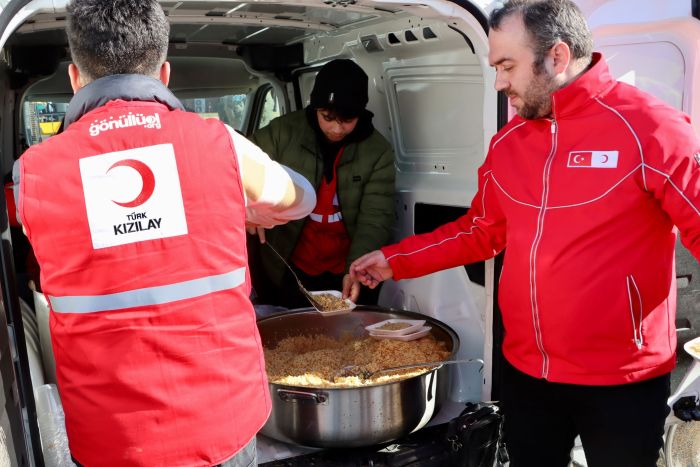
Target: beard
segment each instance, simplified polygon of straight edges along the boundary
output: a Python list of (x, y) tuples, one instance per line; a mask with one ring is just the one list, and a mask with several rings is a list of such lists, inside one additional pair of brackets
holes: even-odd
[(551, 101), (551, 95), (558, 87), (553, 76), (550, 75), (546, 70), (535, 68), (533, 78), (530, 84), (522, 96), (519, 96), (522, 102), (521, 108), (516, 108), (517, 114), (525, 119), (535, 119), (544, 117), (550, 114), (552, 110)]

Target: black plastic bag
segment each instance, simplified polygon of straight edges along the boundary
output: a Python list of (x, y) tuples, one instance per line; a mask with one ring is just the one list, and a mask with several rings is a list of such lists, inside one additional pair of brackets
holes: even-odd
[[(499, 441), (501, 437), (502, 421), (503, 417), (497, 405), (489, 403), (467, 403), (465, 408), (460, 415), (448, 424), (447, 439), (451, 446), (450, 465), (456, 467), (491, 467), (495, 465), (497, 452), (504, 454), (505, 450), (499, 450)], [(503, 460), (499, 454), (499, 464)]]

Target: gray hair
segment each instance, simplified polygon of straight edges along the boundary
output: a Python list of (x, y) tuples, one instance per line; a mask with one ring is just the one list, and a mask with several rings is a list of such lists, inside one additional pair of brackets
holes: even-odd
[(492, 12), (489, 19), (490, 28), (498, 31), (504, 19), (515, 14), (520, 14), (526, 29), (532, 39), (532, 44), (535, 55), (535, 70), (542, 70), (547, 52), (559, 41), (566, 43), (570, 49), (574, 60), (585, 59), (590, 62), (593, 48), (592, 36), (584, 15), (574, 2), (570, 0), (509, 0), (501, 7)]

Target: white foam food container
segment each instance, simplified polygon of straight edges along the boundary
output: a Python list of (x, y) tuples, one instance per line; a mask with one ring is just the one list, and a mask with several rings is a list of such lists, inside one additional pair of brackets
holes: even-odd
[(700, 361), (700, 337), (697, 337), (685, 343), (684, 346), (685, 351), (692, 356), (696, 360)]
[(432, 328), (429, 326), (422, 326), (417, 330), (409, 334), (399, 335), (377, 335), (370, 331), (370, 336), (379, 339), (387, 339), (405, 341), (409, 341), (413, 340), (418, 339), (425, 336), (429, 333)]
[[(348, 313), (352, 311), (356, 307), (355, 303), (348, 299), (343, 299), (345, 306), (342, 308), (330, 311), (323, 311), (317, 310), (324, 316), (331, 316)], [(309, 293), (313, 296), (328, 294), (342, 299), (342, 292), (335, 290), (327, 290), (323, 291), (310, 291)]]
[[(406, 335), (416, 331), (425, 325), (425, 320), (390, 319), (389, 319), (364, 327), (370, 334), (386, 336), (393, 336)], [(380, 329), (384, 326), (391, 324), (396, 324), (399, 323), (403, 323), (407, 325), (406, 327), (396, 330)]]

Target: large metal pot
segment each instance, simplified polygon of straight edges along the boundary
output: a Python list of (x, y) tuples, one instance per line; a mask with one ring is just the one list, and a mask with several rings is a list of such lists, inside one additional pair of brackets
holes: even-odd
[[(424, 426), (436, 412), (448, 386), (450, 365), (444, 365), (424, 374), (389, 383), (353, 388), (313, 388), (269, 383), (272, 400), (272, 413), (260, 433), (278, 440), (313, 447), (353, 447), (373, 445), (400, 438)], [(257, 322), (264, 347), (274, 348), (279, 340), (291, 336), (314, 334), (323, 334), (335, 337), (350, 333), (359, 337), (366, 335), (365, 326), (390, 318), (425, 319), (432, 328), (431, 333), (437, 339), (445, 342), (452, 358), (458, 350), (459, 341), (455, 332), (444, 323), (417, 313), (361, 306), (348, 314), (325, 317), (313, 310), (300, 310), (269, 317)]]

